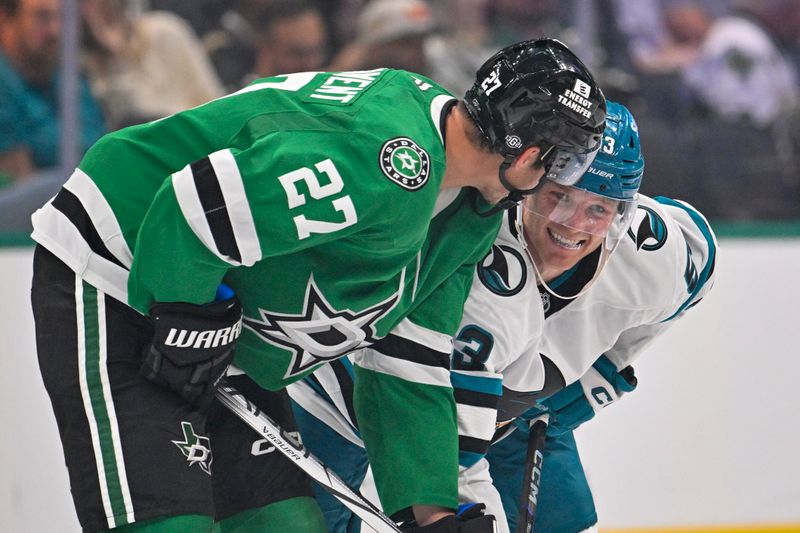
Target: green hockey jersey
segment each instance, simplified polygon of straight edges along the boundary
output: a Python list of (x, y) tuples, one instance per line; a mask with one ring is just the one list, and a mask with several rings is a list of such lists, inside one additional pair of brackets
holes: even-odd
[[(360, 349), (364, 387), (372, 391), (359, 407), (367, 421), (374, 418), (374, 440), (365, 434), (385, 507), (390, 512), (415, 503), (455, 505), (457, 459), (455, 413), (448, 376), (449, 338), (457, 327), (471, 280), (472, 265), (484, 255), (499, 228), (500, 217), (480, 218), (472, 207), (482, 201), (474, 190), (440, 192), (445, 166), (443, 120), (454, 98), (432, 81), (404, 71), (379, 70), (337, 73), (300, 73), (258, 80), (241, 91), (184, 112), (105, 136), (87, 154), (59, 194), (33, 216), (35, 239), (98, 289), (146, 314), (154, 301), (209, 302), (221, 282), (233, 287), (244, 308), (244, 329), (237, 346), (235, 363), (265, 388), (278, 389), (330, 360)], [(427, 462), (403, 450), (407, 440), (441, 443), (441, 457)], [(440, 479), (420, 484), (421, 474)], [(419, 424), (419, 410), (424, 410), (427, 423)]]

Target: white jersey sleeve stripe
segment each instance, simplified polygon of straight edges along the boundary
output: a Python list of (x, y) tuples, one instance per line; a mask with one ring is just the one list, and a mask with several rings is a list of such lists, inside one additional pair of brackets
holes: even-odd
[(32, 238), (62, 260), (67, 266), (88, 283), (120, 302), (127, 304), (128, 300), (127, 285), (129, 271), (95, 253), (83, 238), (80, 232), (64, 213), (55, 208), (52, 203), (48, 203), (33, 214), (34, 229)]
[(241, 264), (245, 266), (251, 266), (261, 258), (261, 250), (253, 217), (251, 212), (238, 166), (230, 150), (222, 150), (211, 154), (209, 158), (216, 174), (225, 202), (235, 238), (241, 257)]
[(191, 166), (187, 166), (172, 175), (173, 188), (182, 213), (189, 226), (198, 238), (211, 252), (224, 261), (234, 266), (241, 265), (237, 260), (221, 252), (218, 247), (195, 185), (194, 177)]
[(424, 346), (434, 351), (445, 353), (449, 355), (452, 351), (452, 341), (450, 336), (418, 325), (405, 318), (391, 331), (392, 335), (398, 336)]
[(103, 243), (109, 251), (124, 266), (130, 269), (133, 259), (131, 251), (123, 236), (118, 222), (111, 208), (93, 180), (80, 169), (76, 169), (64, 185), (64, 188), (70, 191), (79, 199), (101, 239)]
[(466, 436), (488, 441), (490, 441), (495, 431), (496, 414), (496, 410), (488, 407), (479, 407), (460, 403), (458, 406), (458, 431), (460, 436)]
[(371, 348), (364, 348), (354, 353), (354, 363), (365, 369), (397, 377), (410, 382), (438, 386), (450, 387), (449, 371), (447, 368), (415, 363), (411, 361), (387, 356)]

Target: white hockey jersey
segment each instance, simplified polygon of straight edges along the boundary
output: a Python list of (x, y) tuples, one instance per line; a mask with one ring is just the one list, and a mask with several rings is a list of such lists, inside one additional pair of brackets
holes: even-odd
[[(538, 285), (530, 259), (516, 237), (515, 212), (509, 212), (489, 255), (478, 265), (452, 354), (451, 377), (458, 409), (460, 460), (463, 467), (474, 465), (486, 452), (498, 423), (508, 420), (530, 408), (536, 399), (554, 393), (556, 389), (579, 380), (603, 353), (619, 370), (629, 365), (643, 348), (707, 293), (712, 286), (717, 244), (715, 237), (706, 219), (688, 204), (666, 198), (650, 198), (640, 194), (639, 208), (630, 228), (589, 290), (573, 299), (556, 298)], [(352, 362), (345, 357), (332, 365), (325, 365), (308, 378), (289, 387), (290, 396), (312, 414), (336, 430), (350, 442), (362, 444), (352, 407)], [(599, 253), (593, 253), (549, 284), (558, 295), (578, 295), (594, 274)]]
[[(559, 298), (538, 286), (531, 262), (518, 240), (514, 212), (510, 212), (489, 255), (477, 269), (454, 348), (450, 375), (457, 399), (462, 467), (472, 465), (487, 451), (496, 426), (524, 412), (539, 399), (581, 378), (601, 354), (607, 356), (619, 370), (629, 365), (646, 346), (688, 308), (700, 300), (712, 286), (717, 243), (707, 220), (688, 204), (665, 198), (640, 197), (638, 210), (628, 234), (621, 241), (591, 288), (574, 299)], [(562, 297), (579, 294), (594, 274), (600, 251), (586, 257), (579, 264), (548, 284)]]

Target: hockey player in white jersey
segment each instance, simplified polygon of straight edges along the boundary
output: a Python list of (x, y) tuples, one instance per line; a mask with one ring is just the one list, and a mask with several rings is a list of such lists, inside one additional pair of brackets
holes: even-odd
[[(603, 148), (580, 183), (568, 188), (547, 181), (519, 209), (510, 211), (491, 252), (478, 267), (453, 350), (451, 380), (458, 405), (462, 500), (485, 502), (503, 531), (513, 530), (526, 437), (513, 436), (495, 445), (493, 471), (511, 521), (507, 522), (500, 496), (488, 475), (486, 453), (496, 433), (508, 433), (515, 418), (537, 408), (550, 410), (551, 420), (539, 509), (534, 531), (538, 533), (576, 533), (592, 526), (597, 518), (570, 430), (636, 385), (630, 365), (643, 348), (707, 293), (711, 286), (717, 245), (707, 221), (688, 204), (664, 198), (650, 198), (637, 194), (644, 167), (635, 120), (622, 105), (609, 103)], [(341, 365), (327, 367), (289, 391), (296, 403), (303, 438), (311, 451), (356, 485), (362, 480), (366, 464), (351, 403), (352, 378), (345, 359)], [(323, 507), (332, 532), (358, 531), (346, 510), (323, 498)], [(315, 419), (326, 421), (331, 431), (306, 422)]]

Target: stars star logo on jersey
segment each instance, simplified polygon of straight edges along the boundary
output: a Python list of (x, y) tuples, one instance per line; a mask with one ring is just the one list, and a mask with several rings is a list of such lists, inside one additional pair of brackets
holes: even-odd
[(408, 137), (399, 137), (387, 141), (382, 147), (379, 157), (379, 164), (382, 171), (388, 178), (407, 190), (418, 190), (427, 183), (430, 172), (430, 159), (428, 153)]
[(317, 286), (312, 275), (307, 285), (302, 313), (296, 314), (285, 314), (259, 309), (261, 319), (257, 320), (247, 317), (243, 319), (244, 326), (256, 333), (261, 339), (273, 345), (293, 352), (292, 362), (283, 378), (290, 378), (301, 374), (321, 364), (337, 358), (356, 349), (372, 344), (376, 341), (374, 324), (393, 308), (398, 299), (397, 294), (376, 305), (358, 312), (347, 310), (337, 310), (331, 305)]
[(181, 422), (184, 441), (174, 440), (172, 441), (186, 458), (190, 467), (197, 465), (206, 473), (211, 475), (212, 452), (210, 446), (210, 439), (196, 434), (191, 423), (185, 421)]

